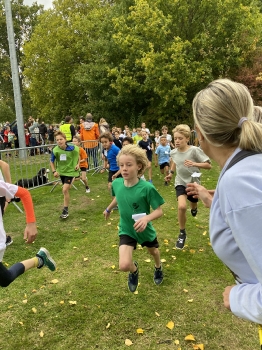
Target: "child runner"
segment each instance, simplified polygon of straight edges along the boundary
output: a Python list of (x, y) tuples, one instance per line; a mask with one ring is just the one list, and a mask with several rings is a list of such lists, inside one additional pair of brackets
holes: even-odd
[[(108, 168), (106, 164), (108, 161), (109, 165), (108, 184), (108, 189), (111, 194), (111, 191), (112, 181), (116, 178), (121, 176), (117, 162), (117, 156), (120, 150), (113, 142), (113, 137), (111, 133), (109, 132), (105, 132), (107, 133), (102, 133), (99, 138), (100, 143), (101, 142), (103, 149), (104, 147), (104, 152), (103, 152), (106, 159), (106, 163), (104, 164), (104, 168)], [(116, 205), (114, 209), (118, 209)]]
[(75, 177), (79, 176), (79, 148), (75, 145), (67, 144), (66, 135), (60, 131), (58, 131), (55, 136), (57, 144), (53, 149), (51, 154), (51, 158), (50, 165), (53, 173), (56, 178), (60, 176), (63, 186), (64, 203), (64, 207), (60, 218), (65, 219), (69, 216), (68, 212), (69, 198), (69, 191), (72, 182)]
[(187, 195), (186, 189), (186, 185), (192, 181), (191, 175), (195, 172), (199, 172), (199, 168), (206, 169), (211, 169), (210, 159), (199, 147), (188, 145), (191, 131), (189, 125), (180, 124), (173, 130), (174, 134), (175, 149), (170, 152), (170, 155), (173, 161), (171, 167), (170, 174), (165, 177), (165, 181), (170, 181), (175, 170), (176, 170), (175, 186), (178, 203), (178, 219), (180, 231), (176, 244), (176, 249), (183, 249), (186, 238), (186, 229), (185, 231), (187, 205), (186, 200), (189, 200), (191, 209), (191, 213), (194, 218), (197, 214), (197, 205), (198, 199)]
[(86, 151), (81, 146), (81, 140), (80, 136), (75, 135), (73, 138), (73, 144), (79, 147), (79, 158), (80, 156), (79, 164), (81, 172), (81, 179), (83, 182), (86, 188), (86, 193), (90, 193), (90, 189), (88, 185), (87, 176), (86, 171), (87, 173), (88, 165), (87, 159), (88, 157)]
[[(157, 148), (155, 152), (155, 153), (158, 157), (158, 165), (159, 163), (161, 173), (163, 174), (165, 173), (167, 177), (169, 173), (169, 162), (171, 149), (169, 145), (167, 143), (167, 139), (165, 135), (162, 135), (160, 138), (160, 144)], [(164, 184), (166, 186), (168, 186), (168, 182), (166, 180)]]
[[(159, 130), (156, 130), (154, 134), (155, 135), (154, 140), (155, 144), (154, 147), (155, 145), (155, 150), (156, 150), (160, 143), (160, 134)], [(154, 152), (155, 166), (156, 168), (158, 163), (157, 157), (157, 154), (155, 153)]]
[[(128, 287), (131, 292), (135, 292), (138, 285), (138, 263), (132, 259), (133, 251), (136, 247), (137, 243), (147, 247), (149, 254), (151, 254), (155, 262), (154, 279), (155, 284), (160, 285), (163, 280), (163, 273), (160, 259), (159, 244), (157, 239), (156, 232), (151, 221), (162, 216), (162, 210), (161, 206), (164, 202), (164, 200), (157, 191), (153, 185), (145, 181), (141, 181), (139, 177), (146, 169), (148, 160), (144, 151), (135, 145), (125, 145), (119, 153), (117, 159), (121, 172), (122, 178), (116, 179), (112, 185), (112, 193), (115, 197), (103, 213), (105, 220), (109, 218), (111, 210), (118, 204), (120, 213), (119, 236), (120, 236), (119, 249), (119, 268), (123, 271), (129, 271), (128, 282)], [(150, 214), (150, 207), (154, 210)]]
[(146, 131), (142, 131), (142, 141), (141, 139), (138, 143), (138, 146), (142, 148), (145, 152), (148, 160), (148, 164), (147, 166), (149, 179), (148, 180), (151, 184), (152, 182), (152, 166), (151, 168), (152, 160), (152, 152), (153, 146), (152, 141), (149, 137), (147, 132)]
[[(19, 276), (28, 270), (35, 267), (40, 268), (46, 266), (52, 271), (56, 270), (56, 265), (54, 261), (50, 256), (49, 252), (44, 248), (40, 248), (36, 256), (32, 258), (15, 264), (8, 269), (4, 266), (2, 262), (4, 254), (6, 247), (6, 235), (5, 230), (3, 224), (2, 212), (0, 209), (0, 283), (1, 287), (7, 287), (11, 283)], [(36, 237), (37, 233), (37, 228), (32, 199), (30, 193), (27, 189), (11, 184), (6, 183), (0, 179), (0, 196), (4, 197), (8, 200), (10, 200), (16, 196), (17, 197), (21, 198), (25, 211), (26, 215), (26, 220), (27, 224), (24, 233), (24, 239), (27, 239), (27, 243), (33, 243)]]
[(137, 144), (141, 139), (142, 141), (142, 130), (141, 128), (137, 128), (137, 133), (133, 138), (134, 144)]
[(163, 126), (161, 130), (162, 131), (162, 135), (166, 136), (167, 142), (167, 144), (171, 146), (173, 149), (174, 147), (174, 146), (172, 142), (172, 137), (169, 133), (168, 135), (168, 130), (167, 126)]

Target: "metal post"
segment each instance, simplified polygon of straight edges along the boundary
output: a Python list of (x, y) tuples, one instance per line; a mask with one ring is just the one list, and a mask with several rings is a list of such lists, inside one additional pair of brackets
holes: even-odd
[[(19, 148), (26, 148), (25, 141), (24, 126), (22, 106), (20, 87), (18, 67), (16, 52), (15, 42), (14, 37), (14, 32), (12, 16), (11, 5), (11, 0), (5, 0), (5, 6), (6, 18), (7, 30), (9, 45), (9, 49), (11, 66), (13, 86), (16, 115), (18, 132), (19, 144)], [(27, 154), (23, 150), (19, 150), (19, 157), (25, 159)]]

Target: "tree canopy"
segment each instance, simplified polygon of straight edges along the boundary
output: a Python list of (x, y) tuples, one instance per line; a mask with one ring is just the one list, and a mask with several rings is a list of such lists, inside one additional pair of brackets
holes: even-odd
[(45, 11), (39, 18), (30, 40), (24, 46), (24, 59), (26, 82), (33, 105), (40, 115), (49, 120), (59, 121), (69, 114), (78, 117), (91, 111), (97, 118), (102, 116), (112, 123), (136, 125), (141, 117), (149, 125), (155, 126), (188, 120), (191, 114), (191, 101), (196, 92), (212, 80), (219, 77), (236, 77), (240, 69), (251, 62), (261, 44), (261, 20), (260, 5), (259, 1), (221, 0), (129, 0), (125, 1), (73, 0), (56, 0), (52, 10)]

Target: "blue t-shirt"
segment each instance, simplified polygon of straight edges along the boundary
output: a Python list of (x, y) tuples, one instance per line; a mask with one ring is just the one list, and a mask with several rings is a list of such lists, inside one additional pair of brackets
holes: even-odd
[(116, 158), (120, 150), (118, 147), (113, 144), (112, 144), (109, 150), (104, 150), (104, 154), (106, 157), (109, 163), (109, 170), (112, 171), (118, 171), (119, 169)]
[(169, 145), (164, 146), (160, 145), (159, 145), (154, 153), (158, 155), (158, 164), (160, 165), (167, 162), (169, 164), (170, 154), (171, 149)]

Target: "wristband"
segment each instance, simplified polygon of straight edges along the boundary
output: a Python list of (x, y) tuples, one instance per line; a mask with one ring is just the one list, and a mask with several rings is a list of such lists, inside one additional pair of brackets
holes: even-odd
[(169, 173), (174, 174), (174, 171), (172, 170), (169, 171), (171, 172)]
[(56, 171), (55, 169), (52, 173), (54, 174)]
[(111, 210), (107, 210), (109, 209), (107, 208), (105, 209), (107, 213), (111, 213)]

